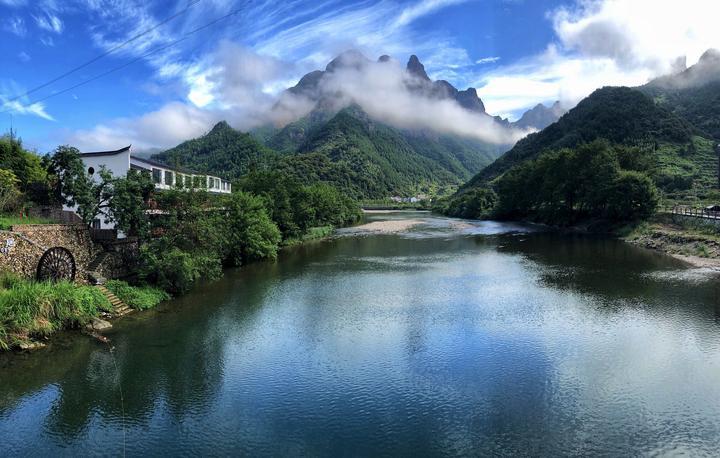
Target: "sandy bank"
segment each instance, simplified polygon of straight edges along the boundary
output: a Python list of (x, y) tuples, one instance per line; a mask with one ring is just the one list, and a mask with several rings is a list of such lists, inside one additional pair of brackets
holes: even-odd
[(422, 223), (422, 220), (416, 219), (408, 219), (404, 220), (399, 220), (377, 221), (361, 225), (353, 228), (353, 232), (362, 233), (373, 233), (388, 234), (404, 232), (417, 225)]

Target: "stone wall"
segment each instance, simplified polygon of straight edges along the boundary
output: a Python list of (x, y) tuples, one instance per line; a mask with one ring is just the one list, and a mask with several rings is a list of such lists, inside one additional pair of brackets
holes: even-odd
[[(76, 279), (80, 282), (86, 281), (87, 277), (86, 271), (94, 259), (105, 250), (103, 246), (92, 241), (88, 228), (81, 224), (57, 224), (53, 225), (16, 225), (9, 231), (0, 231), (0, 270), (4, 270), (14, 272), (28, 278), (34, 278), (40, 258), (47, 249), (54, 247), (63, 247), (69, 250), (74, 256), (77, 269)], [(126, 242), (117, 242), (108, 247), (111, 252), (102, 258), (103, 262), (94, 267), (108, 278), (117, 278), (128, 274), (127, 267), (131, 265), (130, 259), (136, 251), (137, 243), (133, 245)], [(118, 250), (114, 245), (120, 246)]]
[(85, 278), (84, 271), (102, 248), (92, 242), (87, 227), (81, 224), (55, 224), (51, 225), (21, 225), (13, 226), (10, 231), (0, 231), (0, 270), (7, 270), (21, 275), (28, 278), (34, 278), (40, 258), (47, 249), (55, 247), (64, 247), (72, 253), (77, 267), (77, 279), (82, 282)]

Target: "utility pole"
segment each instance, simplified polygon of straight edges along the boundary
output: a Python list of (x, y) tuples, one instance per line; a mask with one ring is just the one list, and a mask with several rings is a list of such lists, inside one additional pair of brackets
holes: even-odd
[(720, 143), (719, 143), (715, 146), (718, 159), (718, 188), (720, 188)]

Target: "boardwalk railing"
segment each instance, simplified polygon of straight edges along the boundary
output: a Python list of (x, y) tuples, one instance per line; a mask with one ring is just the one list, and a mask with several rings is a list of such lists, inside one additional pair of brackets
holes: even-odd
[(716, 220), (720, 220), (720, 211), (708, 210), (704, 208), (696, 208), (685, 206), (677, 206), (673, 207), (667, 207), (662, 210), (663, 213), (667, 213), (671, 214), (705, 219)]

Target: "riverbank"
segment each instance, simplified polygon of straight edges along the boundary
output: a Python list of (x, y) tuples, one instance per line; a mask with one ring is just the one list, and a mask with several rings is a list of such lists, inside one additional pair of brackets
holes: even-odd
[(680, 221), (675, 221), (667, 215), (660, 215), (647, 222), (641, 224), (629, 230), (628, 234), (622, 234), (621, 238), (629, 243), (649, 249), (660, 251), (683, 261), (695, 267), (716, 269), (720, 271), (720, 235), (714, 228), (691, 224)]
[[(42, 348), (50, 337), (58, 331), (72, 329), (83, 329), (90, 325), (92, 331), (97, 330), (95, 323), (100, 319), (112, 319), (117, 314), (114, 305), (101, 289), (95, 286), (81, 285), (65, 281), (53, 283), (32, 281), (10, 274), (0, 274), (0, 343), (0, 351), (15, 350), (31, 350)], [(107, 283), (106, 288), (131, 309), (142, 310), (154, 307), (159, 303), (170, 298), (165, 292), (151, 287), (135, 287), (121, 281), (114, 280)]]

